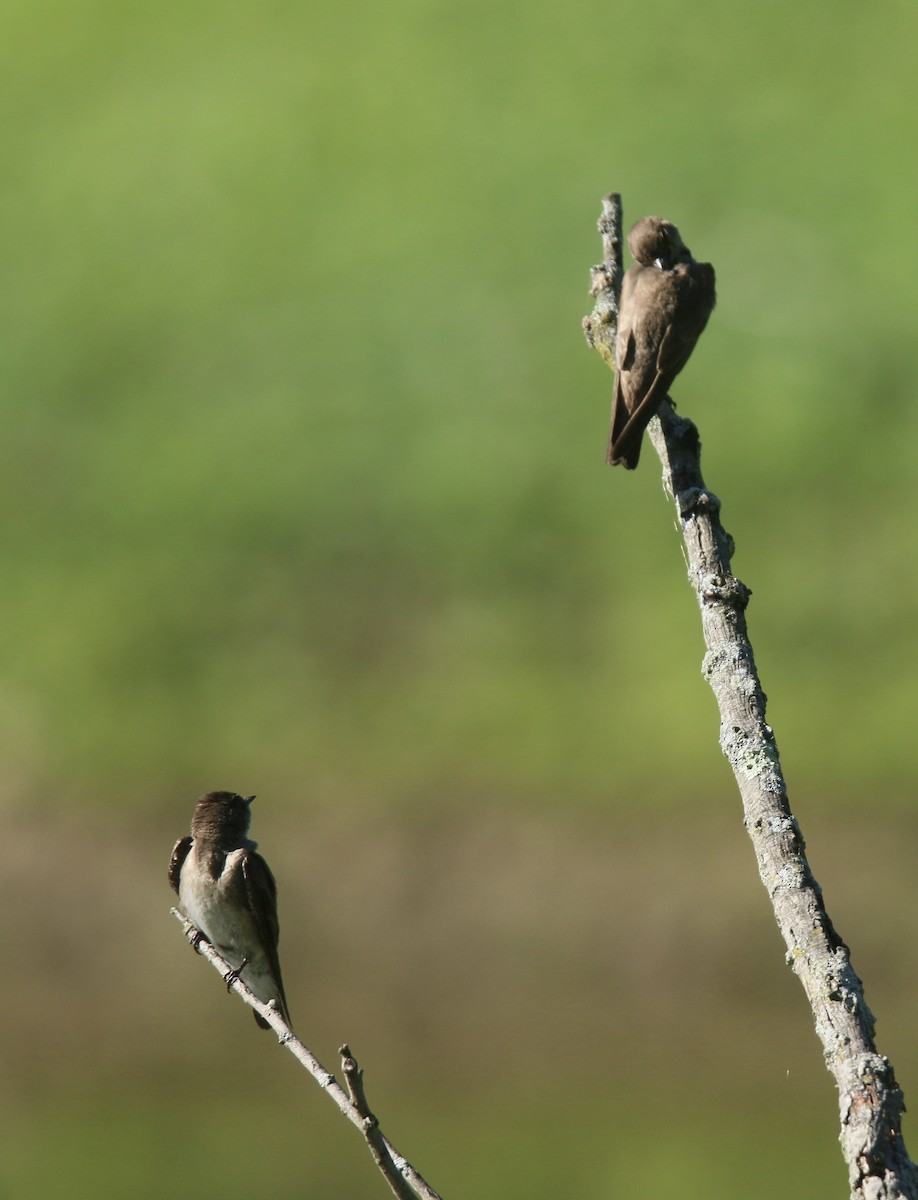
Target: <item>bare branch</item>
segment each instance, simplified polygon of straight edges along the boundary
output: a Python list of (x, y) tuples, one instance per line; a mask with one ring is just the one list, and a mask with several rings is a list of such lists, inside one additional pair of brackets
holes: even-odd
[(363, 1086), (363, 1072), (352, 1055), (348, 1045), (344, 1044), (340, 1049), (342, 1068), (352, 1104), (362, 1118), (362, 1131), (375, 1162), (398, 1200), (416, 1200), (416, 1192), (407, 1183), (394, 1164), (384, 1137), (380, 1132), (377, 1119), (368, 1106)]
[(591, 267), (591, 284), (590, 293), (596, 300), (592, 314), (583, 319), (582, 325), (588, 344), (597, 350), (611, 369), (615, 370), (615, 340), (623, 273), (622, 232), (622, 213), (621, 198), (618, 193), (612, 193), (603, 198), (601, 214), (597, 225), (602, 236), (603, 262)]
[(439, 1195), (392, 1145), (379, 1129), (377, 1119), (369, 1110), (363, 1089), (362, 1072), (346, 1046), (342, 1046), (343, 1068), (350, 1095), (290, 1029), (273, 1003), (264, 1003), (254, 994), (201, 932), (174, 906), (170, 911), (182, 925), (189, 942), (212, 964), (230, 988), (265, 1019), (277, 1034), (280, 1042), (300, 1062), (348, 1120), (360, 1130), (367, 1142), (378, 1166), (394, 1194), (401, 1200), (442, 1200)]
[(699, 603), (706, 648), (703, 671), (717, 698), (721, 719), (721, 747), (733, 769), (743, 801), (745, 821), (757, 857), (760, 875), (771, 899), (776, 920), (787, 945), (787, 960), (799, 977), (809, 1000), (828, 1069), (836, 1080), (840, 1105), (842, 1151), (848, 1165), (851, 1196), (857, 1200), (918, 1199), (918, 1171), (908, 1156), (901, 1131), (904, 1101), (889, 1060), (876, 1051), (873, 1020), (861, 983), (851, 964), (849, 949), (835, 931), (806, 858), (803, 838), (790, 807), (774, 734), (765, 719), (765, 696), (759, 682), (744, 614), (751, 592), (730, 571), (734, 542), (720, 522), (720, 500), (706, 488), (700, 469), (700, 442), (696, 427), (665, 402), (648, 431), (662, 462), (664, 485), (675, 503), (683, 535), (690, 577)]

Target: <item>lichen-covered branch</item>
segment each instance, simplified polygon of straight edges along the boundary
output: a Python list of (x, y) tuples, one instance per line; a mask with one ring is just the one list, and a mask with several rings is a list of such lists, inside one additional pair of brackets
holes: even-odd
[(175, 907), (170, 910), (180, 922), (189, 941), (214, 967), (241, 998), (267, 1021), (277, 1034), (281, 1044), (293, 1054), (336, 1105), (342, 1114), (361, 1131), (380, 1170), (394, 1195), (400, 1200), (442, 1200), (438, 1194), (394, 1147), (382, 1133), (377, 1120), (368, 1107), (363, 1087), (363, 1073), (347, 1046), (341, 1047), (342, 1067), (348, 1087), (347, 1092), (290, 1029), (273, 1003), (264, 1003), (249, 989), (244, 980), (244, 969), (240, 976), (192, 923)]
[(743, 802), (745, 822), (787, 951), (787, 960), (801, 980), (839, 1097), (841, 1125), (840, 1138), (854, 1200), (918, 1199), (918, 1171), (908, 1156), (901, 1130), (904, 1100), (889, 1060), (878, 1053), (874, 1041), (874, 1020), (865, 1000), (862, 982), (851, 965), (849, 949), (835, 931), (806, 858), (804, 841), (789, 803), (773, 731), (766, 721), (764, 698), (745, 621), (750, 591), (732, 573), (733, 540), (720, 524), (720, 500), (706, 488), (700, 467), (700, 442), (696, 427), (665, 402), (648, 431), (662, 462), (665, 487), (674, 500), (684, 540), (690, 580), (698, 599), (706, 648), (703, 671), (717, 699), (721, 721), (720, 745), (734, 772)]
[(622, 227), (622, 210), (620, 194), (612, 193), (603, 198), (601, 215), (598, 224), (602, 239), (603, 261), (591, 268), (591, 294), (595, 300), (593, 312), (583, 319), (582, 325), (588, 344), (600, 354), (610, 369), (615, 370), (615, 338), (623, 274)]

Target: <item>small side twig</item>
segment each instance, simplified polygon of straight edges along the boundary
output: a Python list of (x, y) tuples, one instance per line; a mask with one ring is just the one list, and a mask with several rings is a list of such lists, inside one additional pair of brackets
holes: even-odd
[(180, 923), (191, 945), (211, 963), (231, 989), (264, 1018), (278, 1035), (279, 1042), (298, 1060), (349, 1121), (359, 1129), (367, 1141), (378, 1167), (398, 1200), (442, 1200), (439, 1195), (381, 1132), (376, 1118), (369, 1110), (363, 1089), (362, 1072), (346, 1045), (341, 1048), (343, 1069), (348, 1087), (347, 1092), (286, 1024), (275, 1005), (263, 1002), (249, 989), (244, 980), (216, 950), (210, 941), (174, 906), (170, 911)]
[(346, 1042), (340, 1049), (342, 1068), (352, 1104), (362, 1118), (362, 1131), (373, 1158), (395, 1196), (402, 1200), (416, 1200), (417, 1194), (400, 1173), (394, 1163), (385, 1139), (381, 1133), (377, 1119), (370, 1109), (365, 1094), (363, 1083), (363, 1073)]

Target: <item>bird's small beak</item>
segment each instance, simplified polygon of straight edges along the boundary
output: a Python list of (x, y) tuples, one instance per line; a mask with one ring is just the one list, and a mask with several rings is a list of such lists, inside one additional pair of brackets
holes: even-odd
[(244, 798), (246, 803), (250, 806), (256, 797), (255, 795), (251, 795)]
[(654, 261), (654, 265), (659, 269), (663, 271), (664, 267), (662, 259), (658, 257)]

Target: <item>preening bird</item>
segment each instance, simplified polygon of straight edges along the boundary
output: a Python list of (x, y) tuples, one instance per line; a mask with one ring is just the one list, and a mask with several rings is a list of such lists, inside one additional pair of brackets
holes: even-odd
[(637, 466), (644, 430), (663, 402), (674, 379), (684, 367), (716, 303), (714, 266), (694, 260), (674, 224), (654, 215), (637, 222), (628, 234), (628, 244), (635, 262), (625, 274), (621, 292), (615, 350), (616, 370), (607, 463), (632, 469)]

